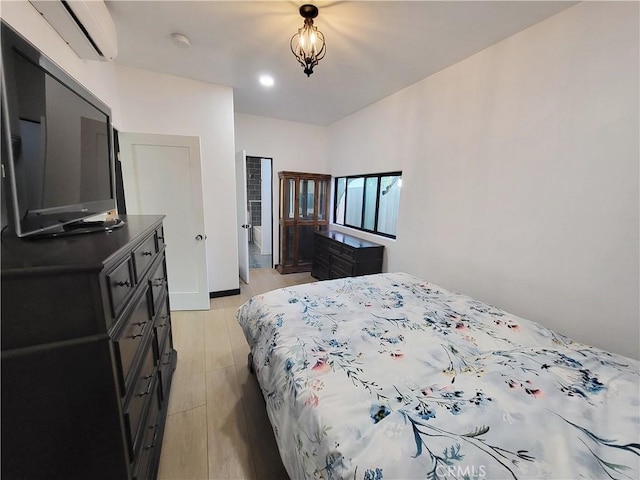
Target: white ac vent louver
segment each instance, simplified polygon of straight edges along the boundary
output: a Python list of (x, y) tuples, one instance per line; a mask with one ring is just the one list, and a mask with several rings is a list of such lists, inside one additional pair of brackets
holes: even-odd
[(58, 0), (30, 0), (30, 2), (79, 57), (84, 59), (108, 61), (113, 60), (117, 55), (118, 50), (115, 24), (104, 2), (100, 0), (76, 0), (72, 1)]

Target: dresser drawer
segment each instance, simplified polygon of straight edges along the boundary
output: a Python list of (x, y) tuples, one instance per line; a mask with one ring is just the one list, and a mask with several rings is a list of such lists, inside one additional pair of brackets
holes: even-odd
[(380, 261), (374, 261), (368, 261), (358, 262), (355, 266), (353, 271), (353, 275), (356, 276), (367, 275), (371, 274), (380, 273)]
[(107, 289), (112, 318), (118, 317), (126, 301), (134, 290), (135, 286), (131, 258), (129, 256), (106, 275)]
[(326, 269), (328, 270), (330, 268), (331, 262), (330, 258), (328, 259), (314, 257), (313, 269), (318, 269), (318, 270), (322, 269)]
[(132, 375), (131, 369), (139, 349), (151, 328), (153, 323), (145, 287), (145, 293), (139, 297), (132, 312), (125, 322), (120, 331), (115, 337), (114, 342), (122, 395), (124, 396), (127, 386), (132, 381), (128, 378)]
[(342, 248), (341, 244), (334, 242), (330, 241), (327, 246), (327, 249), (332, 253), (337, 254), (341, 254), (342, 252)]
[(166, 246), (164, 232), (163, 228), (161, 225), (156, 231), (156, 241), (157, 251), (159, 252)]
[(155, 270), (152, 274), (149, 279), (150, 288), (152, 297), (152, 305), (154, 306), (154, 314), (156, 313), (155, 309), (158, 308), (157, 303), (164, 293), (166, 291), (167, 281), (165, 262), (161, 261)]
[(353, 271), (353, 265), (354, 265), (352, 261), (346, 260), (334, 254), (331, 261), (331, 270), (338, 270), (345, 273), (345, 275), (351, 275)]
[(161, 442), (160, 421), (160, 410), (161, 402), (159, 392), (159, 383), (157, 382), (150, 399), (149, 410), (146, 423), (141, 434), (141, 443), (140, 448), (137, 454), (134, 469), (134, 479), (139, 480), (144, 480), (152, 477), (150, 470), (152, 464), (151, 461), (155, 453), (155, 450)]
[[(157, 343), (156, 347), (159, 353), (161, 349), (165, 342), (166, 336), (170, 329), (171, 323), (171, 319), (169, 311), (169, 306), (168, 297), (164, 297), (164, 301), (161, 302), (154, 320), (154, 326), (156, 335)], [(158, 352), (158, 358), (161, 356)]]
[(354, 259), (356, 258), (356, 249), (346, 245), (342, 245), (341, 248), (340, 252), (343, 256), (353, 260)]
[(325, 245), (317, 245), (315, 246), (314, 255), (314, 260), (318, 259), (319, 260), (324, 260), (324, 261), (328, 262), (330, 258), (330, 254), (327, 246)]
[(352, 276), (350, 272), (347, 272), (333, 268), (332, 268), (330, 272), (329, 279), (338, 279)]
[(168, 400), (169, 388), (171, 381), (171, 377), (173, 373), (172, 369), (172, 365), (175, 361), (173, 357), (176, 353), (172, 344), (170, 331), (166, 334), (164, 345), (161, 345), (161, 353), (159, 357), (159, 366), (161, 389), (162, 400)]
[(313, 277), (319, 280), (324, 280), (329, 278), (330, 272), (329, 268), (324, 266), (317, 265), (315, 262), (312, 266), (311, 275)]
[(150, 236), (140, 245), (133, 251), (133, 255), (136, 275), (137, 280), (140, 282), (146, 271), (156, 258), (157, 253), (155, 233)]
[(324, 257), (325, 256), (319, 257), (316, 251), (316, 255), (314, 257), (312, 266), (311, 275), (315, 278), (322, 280), (329, 278), (330, 262), (330, 256)]
[(127, 427), (128, 439), (130, 447), (130, 452), (132, 456), (137, 449), (143, 423), (143, 413), (146, 404), (151, 395), (156, 393), (154, 389), (156, 384), (157, 370), (154, 365), (154, 354), (150, 344), (143, 358), (126, 406), (124, 411), (125, 423)]
[(332, 242), (328, 239), (315, 234), (314, 239), (314, 246), (324, 249), (328, 249), (329, 245)]

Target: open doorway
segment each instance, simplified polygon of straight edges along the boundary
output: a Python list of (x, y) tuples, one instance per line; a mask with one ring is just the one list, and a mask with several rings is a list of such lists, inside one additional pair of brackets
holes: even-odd
[(273, 268), (273, 219), (272, 214), (273, 210), (272, 203), (272, 158), (246, 156), (247, 203), (248, 215), (251, 226), (249, 230), (249, 268)]

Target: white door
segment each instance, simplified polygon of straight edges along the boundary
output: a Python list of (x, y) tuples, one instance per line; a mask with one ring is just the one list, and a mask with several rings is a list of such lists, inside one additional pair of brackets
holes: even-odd
[(236, 153), (236, 185), (237, 207), (238, 241), (238, 247), (239, 277), (247, 284), (249, 284), (249, 256), (248, 233), (251, 226), (248, 219), (247, 198), (246, 175), (246, 153), (244, 150)]
[(166, 247), (166, 259), (169, 282), (170, 305), (172, 310), (209, 310), (209, 300), (207, 280), (205, 238), (199, 137), (130, 133), (119, 132), (120, 153), (126, 202), (128, 214), (165, 214), (164, 231)]

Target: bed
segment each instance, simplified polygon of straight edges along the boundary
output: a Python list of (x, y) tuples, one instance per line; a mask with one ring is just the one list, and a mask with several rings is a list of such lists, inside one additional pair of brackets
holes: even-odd
[(291, 479), (315, 478), (379, 480), (386, 479), (438, 479), (593, 478), (640, 479), (640, 362), (573, 341), (542, 326), (405, 273), (390, 273), (312, 283), (277, 290), (254, 297), (238, 309), (237, 317), (250, 347), (254, 371), (261, 387), (282, 460)]

